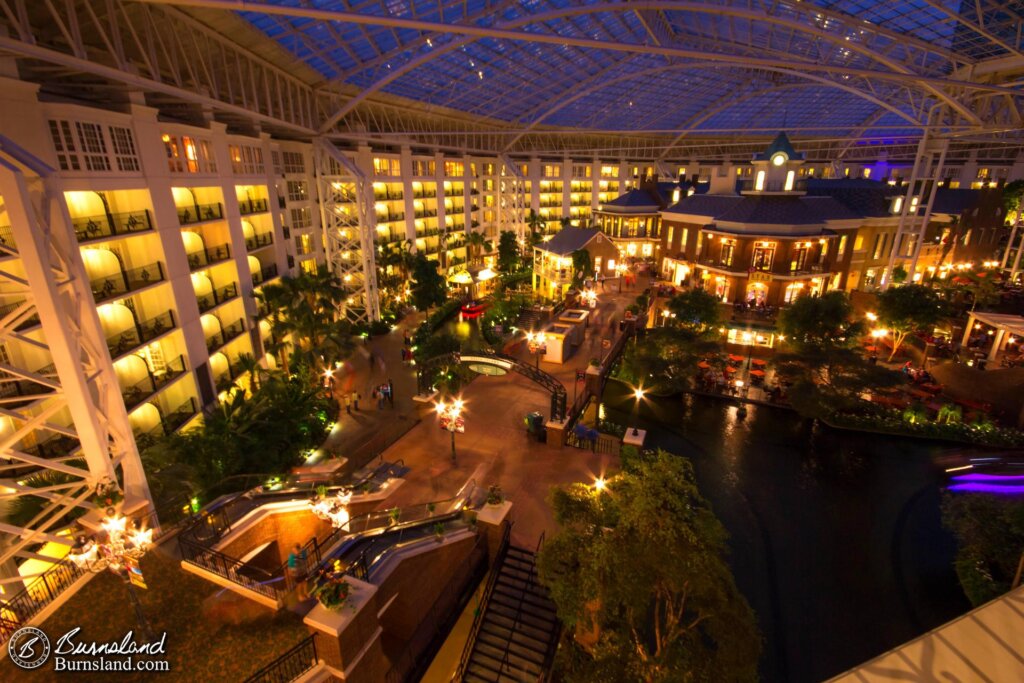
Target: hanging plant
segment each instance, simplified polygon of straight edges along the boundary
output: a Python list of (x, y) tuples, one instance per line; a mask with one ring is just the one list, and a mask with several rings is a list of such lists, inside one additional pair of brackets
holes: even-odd
[(321, 605), (328, 609), (335, 611), (339, 610), (346, 603), (351, 591), (351, 587), (343, 577), (328, 577), (315, 588), (311, 592), (312, 596), (316, 598)]
[(97, 484), (93, 502), (98, 507), (103, 508), (107, 511), (108, 515), (113, 513), (113, 509), (124, 500), (124, 496), (116, 482), (106, 480)]

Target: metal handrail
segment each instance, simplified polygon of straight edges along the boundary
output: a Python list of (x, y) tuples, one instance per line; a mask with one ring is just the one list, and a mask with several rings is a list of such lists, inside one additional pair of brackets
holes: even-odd
[(480, 600), (469, 635), (457, 668), (453, 681), (462, 681), (479, 632), (482, 627), (483, 617), (500, 573), (499, 568), (503, 563), (509, 547), (512, 523), (505, 527), (499, 548), (492, 566), (491, 574)]
[(14, 632), (56, 599), (60, 594), (87, 572), (67, 560), (61, 560), (50, 567), (10, 599), (4, 601), (0, 607), (0, 644), (5, 643)]
[(246, 679), (244, 683), (282, 683), (286, 681), (293, 681), (314, 667), (319, 660), (316, 649), (316, 634), (312, 633), (290, 649)]

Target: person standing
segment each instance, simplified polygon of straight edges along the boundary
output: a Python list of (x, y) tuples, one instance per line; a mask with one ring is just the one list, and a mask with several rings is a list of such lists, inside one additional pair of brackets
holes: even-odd
[(345, 392), (344, 397), (344, 401), (346, 412), (347, 414), (351, 414), (352, 401), (351, 392)]
[(353, 407), (356, 412), (360, 411), (359, 410), (359, 400), (362, 398), (358, 391), (353, 391)]
[(300, 602), (307, 600), (309, 596), (306, 584), (307, 578), (306, 573), (307, 553), (297, 542), (288, 557), (287, 563), (288, 573), (296, 592), (296, 596)]

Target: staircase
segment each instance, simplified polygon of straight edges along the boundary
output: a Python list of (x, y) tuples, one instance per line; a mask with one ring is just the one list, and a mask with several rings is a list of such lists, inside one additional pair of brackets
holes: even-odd
[(520, 683), (538, 681), (549, 669), (556, 647), (560, 630), (554, 603), (550, 600), (546, 589), (538, 583), (535, 562), (535, 553), (509, 545), (501, 562), (493, 571), (478, 622), (467, 648), (469, 655), (464, 659), (459, 680), (469, 683)]
[(515, 327), (520, 330), (527, 331), (537, 331), (540, 326), (541, 313), (531, 308), (525, 308), (520, 314), (515, 323)]

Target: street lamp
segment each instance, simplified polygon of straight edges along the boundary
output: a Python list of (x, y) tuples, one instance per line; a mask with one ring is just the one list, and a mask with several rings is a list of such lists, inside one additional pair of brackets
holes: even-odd
[(460, 399), (453, 399), (450, 403), (446, 403), (442, 400), (437, 403), (435, 407), (438, 414), (441, 427), (448, 430), (451, 435), (451, 456), (453, 464), (456, 460), (455, 437), (455, 432), (464, 433), (465, 429), (464, 420), (462, 416), (463, 401)]
[(536, 366), (539, 370), (539, 363), (540, 357), (546, 353), (546, 335), (542, 332), (535, 333), (533, 332), (529, 332), (526, 334), (530, 353), (535, 354)]
[(606, 480), (602, 477), (598, 477), (595, 481), (593, 486), (596, 492), (599, 493), (603, 492), (606, 488), (607, 484)]
[[(91, 536), (84, 534), (76, 536), (74, 544), (69, 553), (69, 558), (77, 567), (97, 574), (108, 570), (124, 579), (129, 589), (129, 596), (142, 632), (148, 640), (154, 640), (134, 587), (133, 575), (138, 575), (141, 583), (141, 573), (138, 568), (138, 562), (152, 546), (154, 529), (146, 529), (140, 520), (131, 521), (111, 507), (106, 508), (106, 515), (101, 524), (102, 532)], [(100, 483), (96, 488), (97, 498), (111, 500), (120, 494), (116, 483)]]
[(632, 432), (632, 436), (638, 436), (639, 434), (637, 423), (639, 416), (639, 402), (644, 398), (645, 393), (642, 387), (636, 387), (633, 392), (635, 400), (634, 409), (634, 424)]

